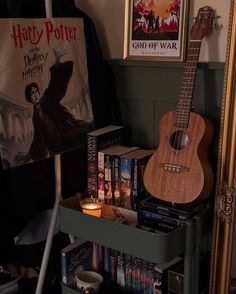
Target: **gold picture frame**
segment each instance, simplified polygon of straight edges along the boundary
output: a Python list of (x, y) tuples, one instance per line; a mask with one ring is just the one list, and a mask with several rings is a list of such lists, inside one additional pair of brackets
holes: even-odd
[(232, 266), (236, 267), (236, 257), (233, 261), (234, 250), (236, 250), (234, 242), (236, 230), (235, 222), (236, 204), (235, 194), (236, 184), (235, 182), (236, 176), (236, 91), (235, 83), (236, 71), (236, 0), (231, 0), (229, 25), (228, 32), (226, 59), (221, 115), (221, 125), (219, 143), (216, 188), (216, 194), (213, 233), (211, 264), (209, 294), (221, 294), (232, 293), (233, 281), (236, 280), (236, 275), (232, 277)]
[(124, 59), (137, 60), (175, 61), (183, 61), (185, 56), (187, 24), (188, 16), (189, 0), (126, 0), (125, 17)]

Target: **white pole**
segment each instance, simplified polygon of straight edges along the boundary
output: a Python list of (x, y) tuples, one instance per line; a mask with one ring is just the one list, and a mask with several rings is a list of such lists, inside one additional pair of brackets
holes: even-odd
[(44, 252), (41, 266), (36, 290), (35, 294), (41, 294), (42, 292), (43, 287), (46, 273), (52, 244), (54, 233), (55, 228), (58, 216), (59, 203), (61, 199), (61, 160), (60, 155), (56, 155), (54, 159), (55, 178), (56, 186), (56, 191), (55, 200), (52, 212), (52, 214), (48, 231), (47, 236)]
[(46, 18), (52, 18), (53, 17), (52, 12), (52, 1), (50, 0), (45, 0), (45, 6), (46, 14)]
[[(55, 200), (52, 212), (52, 214), (48, 231), (45, 247), (39, 276), (36, 290), (35, 294), (41, 294), (42, 292), (43, 287), (46, 273), (52, 244), (54, 233), (55, 228), (58, 216), (59, 203), (61, 199), (61, 160), (60, 155), (56, 155), (54, 159), (55, 182), (55, 190), (56, 195), (55, 196)], [(45, 0), (46, 18), (52, 18), (52, 1), (50, 0)]]

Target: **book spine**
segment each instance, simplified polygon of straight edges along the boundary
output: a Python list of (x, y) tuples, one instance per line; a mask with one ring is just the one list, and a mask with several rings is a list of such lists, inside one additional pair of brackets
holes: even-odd
[(160, 230), (164, 232), (169, 232), (175, 229), (179, 226), (184, 224), (184, 222), (172, 218), (168, 218), (157, 213), (152, 213), (154, 212), (147, 211), (141, 208), (138, 212), (138, 223), (142, 225), (149, 226), (150, 226), (156, 229)]
[(167, 270), (166, 271), (164, 274), (164, 275), (153, 269), (153, 286), (152, 284), (153, 289), (153, 293), (161, 293), (162, 289), (163, 290), (167, 291), (167, 274), (166, 276)]
[(139, 159), (134, 158), (133, 175), (133, 181), (132, 200), (132, 205), (133, 209), (137, 211), (140, 206), (141, 201), (147, 197), (146, 192), (144, 185), (143, 180), (144, 173), (147, 162), (151, 155), (152, 154), (149, 154)]
[(142, 284), (140, 272), (141, 270), (139, 262), (139, 258), (135, 257), (132, 257), (132, 289), (134, 293), (140, 294), (144, 293), (142, 291)]
[(190, 216), (190, 215), (183, 212), (178, 212), (171, 209), (173, 208), (167, 208), (156, 206), (147, 205), (143, 204), (145, 205), (141, 205), (141, 208), (147, 210), (145, 211), (155, 212), (161, 215), (168, 217), (174, 218), (178, 220), (183, 221), (187, 220)]
[(106, 154), (104, 156), (104, 175), (105, 173), (104, 180), (105, 193), (104, 195), (105, 203), (108, 204), (112, 204), (112, 155)]
[(98, 198), (104, 201), (105, 197), (105, 175), (104, 158), (104, 153), (101, 151), (99, 151), (98, 154)]
[(98, 259), (97, 248), (97, 244), (95, 243), (93, 243), (93, 247), (92, 258), (92, 268), (94, 271), (98, 271)]
[(135, 293), (140, 294), (146, 293), (144, 291), (144, 276), (142, 263), (142, 259), (135, 257), (134, 258), (136, 273), (136, 286)]
[(143, 293), (148, 293), (148, 275), (147, 264), (148, 262), (144, 260), (142, 260), (143, 277)]
[(132, 178), (131, 180), (132, 174), (132, 163), (133, 161), (124, 157), (121, 157), (120, 162), (120, 181), (121, 201), (121, 207), (129, 209), (132, 209), (131, 197), (132, 183)]
[(67, 254), (63, 253), (61, 255), (61, 269), (62, 283), (66, 285), (67, 285), (67, 276), (66, 272), (67, 270), (66, 259), (66, 255)]
[(132, 256), (128, 254), (125, 254), (124, 260), (125, 274), (125, 293), (132, 293)]
[(117, 254), (117, 283), (118, 289), (122, 290), (123, 289), (125, 288), (125, 279), (124, 262), (124, 254), (122, 252), (118, 251)]
[(88, 195), (93, 197), (97, 197), (97, 163), (98, 165), (97, 156), (98, 153), (97, 148), (97, 137), (91, 136), (88, 133), (87, 138), (87, 189)]
[(140, 181), (138, 173), (138, 160), (135, 158), (133, 161), (133, 186), (131, 198), (133, 211), (134, 210), (137, 210), (138, 204), (138, 187), (139, 183), (138, 182)]
[(106, 287), (110, 287), (110, 280), (109, 282), (110, 274), (110, 255), (109, 257), (110, 253), (110, 249), (109, 248), (104, 246), (103, 249), (103, 272), (104, 280)]
[(103, 263), (103, 246), (99, 244), (96, 244), (97, 250), (97, 257), (98, 263), (97, 261), (98, 265), (98, 272), (101, 274), (103, 274), (103, 268), (104, 270)]
[(121, 204), (120, 187), (120, 179), (119, 181), (120, 175), (120, 157), (118, 155), (114, 155), (113, 158), (113, 162), (112, 164), (114, 173), (113, 171), (113, 202), (115, 206), (120, 206)]
[(153, 293), (153, 264), (152, 262), (148, 262), (147, 264), (148, 278), (148, 293)]
[(114, 249), (110, 249), (109, 262), (110, 273), (110, 277), (111, 285), (112, 289), (115, 289), (117, 281), (117, 251)]

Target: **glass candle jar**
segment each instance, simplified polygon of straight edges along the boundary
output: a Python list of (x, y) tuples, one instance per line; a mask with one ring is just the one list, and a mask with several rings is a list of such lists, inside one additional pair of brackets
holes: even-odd
[(83, 213), (91, 215), (98, 217), (102, 216), (101, 215), (103, 203), (100, 199), (96, 198), (85, 198), (80, 201), (80, 205), (82, 209)]

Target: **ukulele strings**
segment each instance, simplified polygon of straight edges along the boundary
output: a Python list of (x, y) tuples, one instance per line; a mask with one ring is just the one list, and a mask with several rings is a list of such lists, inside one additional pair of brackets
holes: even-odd
[[(191, 107), (191, 98), (193, 94), (193, 90), (196, 72), (197, 64), (199, 56), (201, 41), (200, 33), (198, 30), (194, 40), (190, 40), (188, 52), (186, 65), (184, 73), (182, 85), (181, 86), (180, 101), (178, 105), (178, 119), (176, 119), (181, 121), (180, 122), (175, 120), (175, 124), (178, 126), (175, 134), (173, 146), (174, 146), (176, 150), (181, 150), (184, 145), (185, 147), (186, 141), (185, 143), (186, 137), (182, 135), (184, 134), (183, 129), (187, 129), (189, 124)], [(199, 28), (202, 24), (202, 17), (199, 17), (200, 22)], [(174, 155), (174, 164), (176, 161), (176, 155)], [(182, 130), (178, 129), (180, 124)], [(179, 114), (182, 113), (182, 115)], [(176, 141), (177, 138), (177, 143)]]
[(178, 105), (177, 113), (177, 117), (175, 119), (175, 131), (174, 142), (173, 140), (172, 145), (175, 149), (174, 153), (174, 157), (173, 164), (175, 165), (177, 162), (177, 152), (182, 149), (182, 147), (184, 144), (183, 140), (185, 140), (183, 129), (187, 129), (187, 120), (186, 111), (189, 111), (188, 106), (189, 103), (186, 103), (187, 99), (189, 102), (189, 88), (188, 84), (191, 82), (192, 70), (191, 65), (193, 57), (192, 56), (192, 50), (194, 45), (190, 40), (188, 56), (185, 69), (182, 83), (181, 87), (180, 98)]
[[(171, 136), (171, 143), (174, 150), (174, 159), (173, 164), (176, 165), (177, 159), (176, 155), (178, 151), (186, 147), (189, 142), (188, 134), (185, 133), (189, 127), (191, 117), (191, 113), (192, 99), (197, 69), (197, 64), (199, 57), (202, 38), (202, 34), (201, 29), (206, 30), (209, 17), (203, 13), (199, 13), (191, 31), (191, 40), (189, 41), (189, 45), (186, 66), (184, 72), (183, 81), (182, 81), (180, 94), (176, 112), (174, 120), (174, 132)], [(182, 162), (183, 165), (187, 167), (189, 158), (187, 158), (186, 162)], [(173, 189), (176, 189), (177, 182), (175, 180)], [(174, 195), (173, 193), (172, 205), (174, 205)], [(183, 116), (181, 112), (185, 114)], [(196, 126), (193, 127), (196, 128)]]
[[(191, 98), (193, 93), (193, 89), (196, 72), (197, 64), (200, 50), (201, 40), (191, 40), (189, 44), (188, 55), (182, 83), (181, 88), (180, 99), (177, 110), (178, 112), (177, 118), (175, 118), (175, 129), (176, 129), (174, 138), (174, 142), (171, 143), (175, 150), (174, 155), (173, 165), (177, 165), (177, 153), (186, 147), (187, 142), (186, 141), (186, 131), (188, 127), (191, 113), (190, 114), (191, 108)], [(174, 205), (174, 198), (172, 201), (172, 205)], [(184, 162), (181, 164), (185, 165), (188, 164)], [(174, 190), (177, 184), (175, 181), (175, 185)]]

